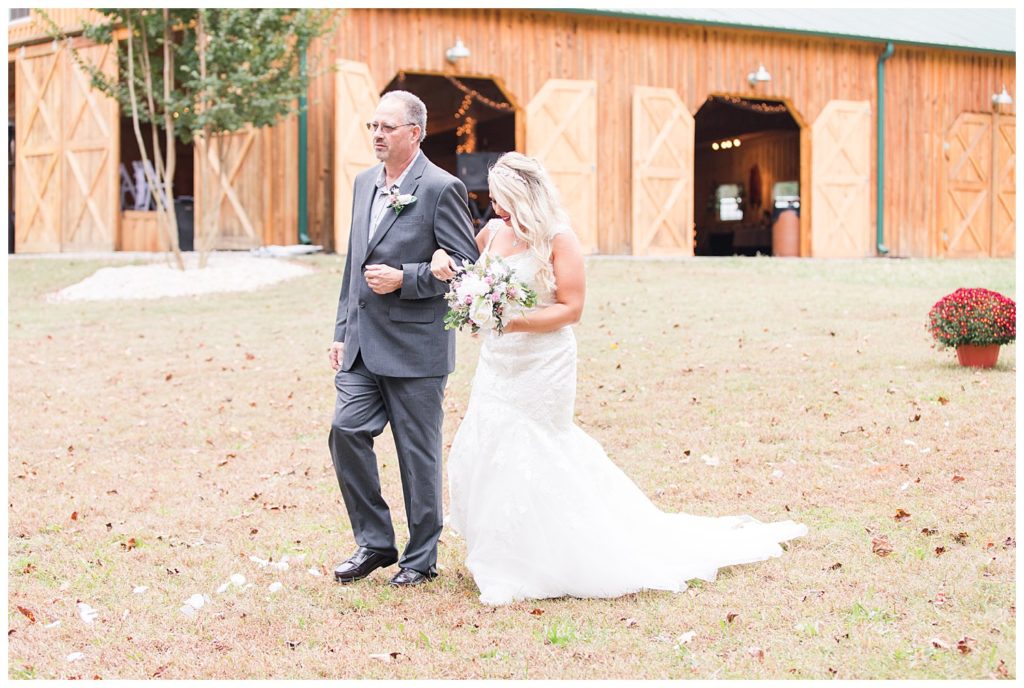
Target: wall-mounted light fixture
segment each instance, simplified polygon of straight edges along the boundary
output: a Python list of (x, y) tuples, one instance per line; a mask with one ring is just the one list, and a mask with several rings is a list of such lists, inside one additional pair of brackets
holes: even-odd
[(763, 64), (760, 64), (757, 71), (749, 73), (747, 77), (748, 83), (753, 87), (760, 83), (772, 81), (772, 77)]
[(454, 64), (460, 59), (468, 58), (471, 54), (469, 49), (464, 45), (460, 38), (456, 38), (455, 44), (446, 51), (446, 57), (448, 61)]
[(1001, 93), (992, 95), (992, 103), (999, 106), (1010, 105), (1013, 103), (1013, 99), (1007, 91), (1004, 83)]

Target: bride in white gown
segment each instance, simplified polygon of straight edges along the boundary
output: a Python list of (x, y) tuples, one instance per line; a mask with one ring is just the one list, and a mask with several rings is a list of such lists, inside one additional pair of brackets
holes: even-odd
[[(718, 568), (781, 556), (779, 543), (807, 533), (806, 526), (789, 521), (762, 523), (748, 516), (706, 517), (660, 511), (607, 456), (599, 444), (573, 423), (577, 353), (572, 327), (582, 312), (585, 287), (582, 253), (543, 167), (533, 159), (512, 152), (502, 156), (489, 173), (490, 194), (499, 218), (488, 223), (476, 238), (482, 252), (502, 256), (520, 280), (538, 292), (538, 306), (526, 314), (509, 321), (502, 336), (488, 330), (482, 345), (468, 407), (451, 448), (448, 464), (451, 526), (466, 539), (467, 565), (479, 589), (482, 604), (498, 605), (529, 598), (574, 597), (614, 597), (644, 589), (684, 590), (689, 579), (714, 580)], [(451, 279), (455, 265), (442, 250), (433, 256), (432, 271), (438, 279)]]

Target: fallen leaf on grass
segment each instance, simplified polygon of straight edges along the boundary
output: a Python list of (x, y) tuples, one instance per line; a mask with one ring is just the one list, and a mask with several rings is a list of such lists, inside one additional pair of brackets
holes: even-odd
[(893, 552), (893, 548), (887, 537), (885, 535), (872, 539), (872, 552), (881, 557), (887, 556)]
[(911, 514), (907, 512), (902, 508), (898, 508), (895, 514), (894, 519), (898, 522), (902, 522), (911, 518)]
[(531, 610), (530, 614), (535, 616), (539, 616), (544, 614), (544, 610), (537, 608), (533, 608), (535, 609)]
[(938, 546), (940, 547), (936, 547), (934, 551), (936, 556), (939, 556), (946, 552), (946, 548), (943, 546)]
[(962, 475), (954, 474), (951, 481), (954, 483), (957, 483), (965, 481), (965, 479)]
[(966, 636), (958, 641), (956, 645), (961, 654), (970, 654), (975, 644), (975, 639)]
[(953, 540), (958, 544), (962, 545), (966, 545), (967, 541), (969, 537), (969, 534), (965, 532), (961, 532), (953, 536)]
[(137, 543), (136, 539), (132, 536), (127, 542), (121, 543), (121, 548), (126, 551), (130, 551), (137, 547)]
[(70, 516), (70, 520), (75, 521), (77, 521), (78, 517), (78, 513), (77, 511), (73, 511)]
[(762, 648), (754, 646), (749, 647), (747, 651), (750, 656), (762, 662), (764, 661), (765, 652)]
[(940, 638), (936, 637), (929, 641), (931, 645), (935, 648), (940, 649), (948, 649), (948, 644)]
[(842, 568), (842, 564), (840, 562), (836, 562), (836, 563), (827, 568), (826, 570), (830, 570), (834, 571), (839, 569)]
[(937, 529), (925, 527), (921, 530), (921, 534), (925, 535), (926, 536), (930, 536), (935, 534), (938, 532)]
[(990, 673), (990, 678), (995, 679), (1009, 679), (1009, 673), (1005, 663), (1001, 658), (999, 663), (994, 672)]
[(737, 613), (731, 613), (731, 612), (727, 614), (726, 619), (728, 623), (732, 623), (734, 620), (738, 615)]
[(949, 399), (943, 396), (938, 396), (937, 400), (941, 405), (945, 405), (949, 403)]
[(22, 613), (32, 624), (36, 623), (36, 619), (33, 612), (27, 608), (19, 605), (17, 607), (18, 611)]
[(1007, 537), (1003, 545), (1004, 549), (1012, 548), (1015, 547), (1015, 539), (1012, 537)]

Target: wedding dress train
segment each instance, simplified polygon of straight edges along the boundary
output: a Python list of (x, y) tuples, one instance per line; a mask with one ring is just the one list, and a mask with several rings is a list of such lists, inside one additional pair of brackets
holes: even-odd
[[(660, 511), (608, 457), (600, 445), (573, 423), (576, 380), (576, 341), (571, 326), (548, 333), (485, 334), (467, 411), (452, 444), (448, 464), (451, 527), (466, 539), (467, 565), (479, 589), (481, 603), (498, 605), (529, 598), (573, 597), (615, 597), (643, 589), (684, 590), (689, 579), (714, 580), (720, 567), (763, 560), (783, 554), (779, 543), (806, 534), (806, 526), (789, 521), (763, 523), (748, 516), (707, 517)], [(538, 283), (539, 260), (527, 252), (505, 257), (519, 279), (538, 291), (539, 307), (553, 302), (553, 294)]]

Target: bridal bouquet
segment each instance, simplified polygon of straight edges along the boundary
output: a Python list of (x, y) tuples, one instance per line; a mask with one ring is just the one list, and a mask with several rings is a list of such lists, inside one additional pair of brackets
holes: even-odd
[(452, 281), (446, 299), (449, 305), (449, 310), (444, 319), (445, 329), (459, 329), (468, 324), (474, 334), (481, 329), (492, 329), (501, 334), (508, 319), (536, 305), (537, 299), (536, 292), (515, 279), (514, 272), (500, 256), (486, 255), (474, 264), (465, 261)]

